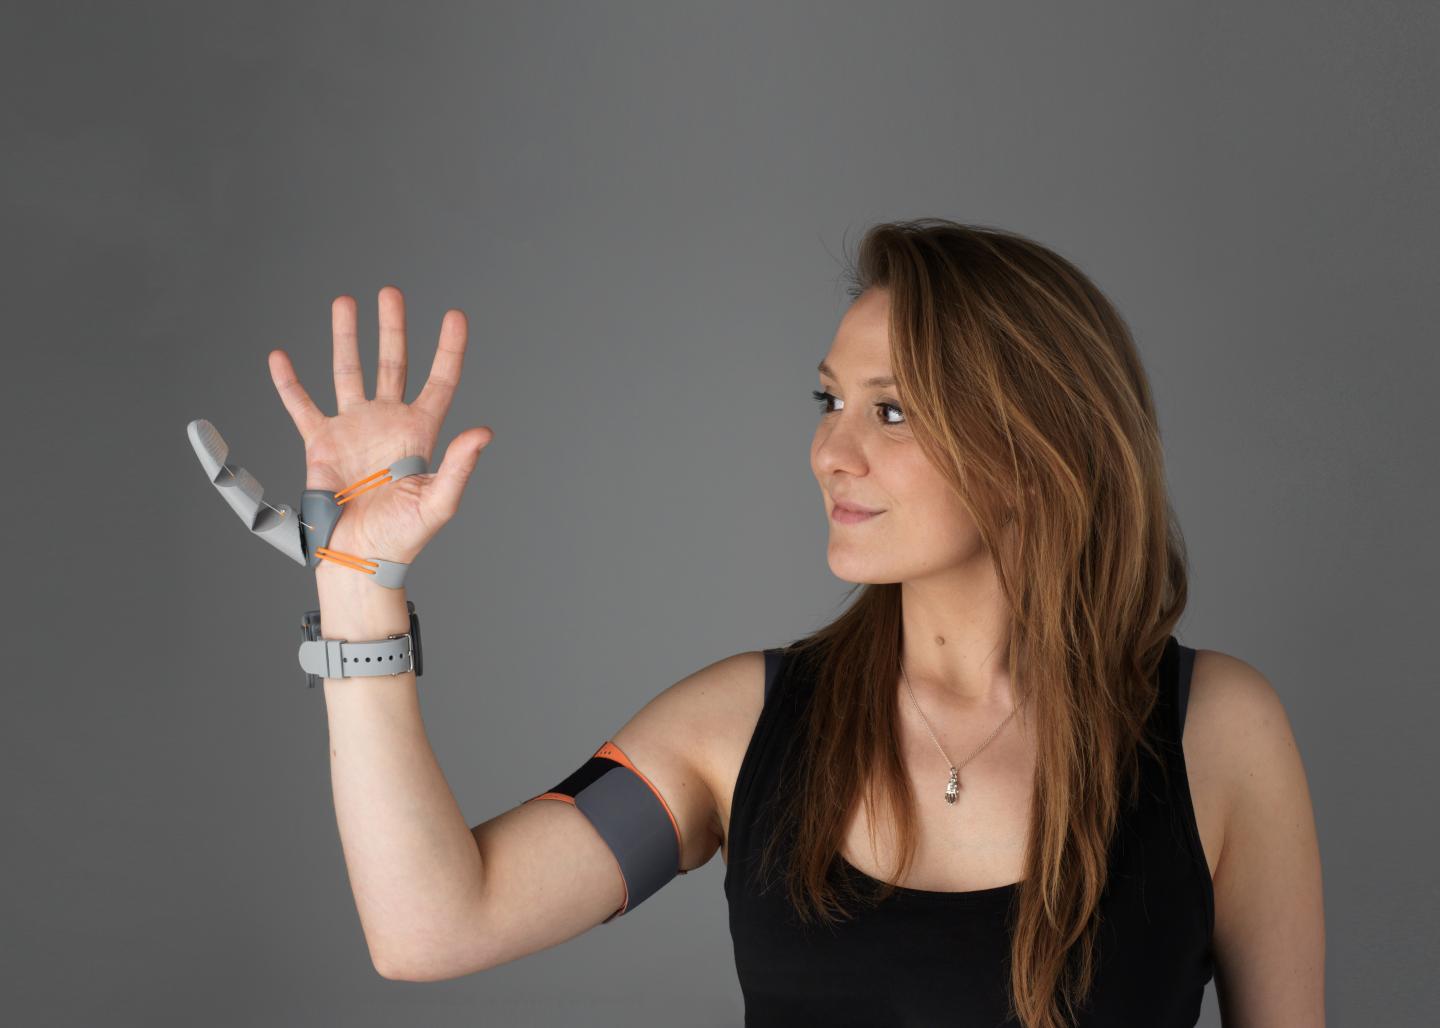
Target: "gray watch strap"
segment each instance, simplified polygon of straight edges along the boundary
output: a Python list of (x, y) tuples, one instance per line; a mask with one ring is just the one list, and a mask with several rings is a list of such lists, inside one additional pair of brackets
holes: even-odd
[(303, 640), (299, 649), (299, 662), (303, 670), (323, 678), (338, 678), (392, 676), (414, 670), (410, 635), (406, 633), (382, 640), (362, 641), (347, 641), (332, 639)]

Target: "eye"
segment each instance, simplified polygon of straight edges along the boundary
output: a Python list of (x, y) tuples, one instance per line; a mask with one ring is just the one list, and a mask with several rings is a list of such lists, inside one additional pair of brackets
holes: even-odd
[(883, 410), (887, 409), (900, 416), (900, 420), (895, 421), (885, 420), (884, 423), (888, 425), (898, 425), (904, 423), (904, 417), (903, 412), (900, 408), (893, 404), (884, 401), (875, 403), (875, 406)]
[[(882, 410), (882, 422), (887, 425), (896, 425), (903, 424), (903, 411), (894, 404), (882, 401), (873, 405)], [(827, 391), (813, 390), (812, 397), (819, 403), (821, 415), (835, 412), (835, 408), (830, 405), (839, 399)], [(886, 409), (900, 416), (902, 420), (885, 420), (883, 413)]]

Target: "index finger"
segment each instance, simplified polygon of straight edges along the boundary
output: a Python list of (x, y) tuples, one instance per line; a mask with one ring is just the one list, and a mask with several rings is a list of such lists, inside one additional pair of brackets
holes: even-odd
[(326, 415), (318, 407), (300, 382), (288, 355), (282, 350), (277, 349), (268, 353), (268, 362), (273, 382), (303, 441), (308, 445), (311, 435), (326, 419)]
[(462, 372), (467, 339), (467, 319), (461, 310), (452, 309), (447, 311), (442, 321), (436, 353), (425, 385), (412, 405), (426, 412), (439, 424), (443, 422), (448, 412)]

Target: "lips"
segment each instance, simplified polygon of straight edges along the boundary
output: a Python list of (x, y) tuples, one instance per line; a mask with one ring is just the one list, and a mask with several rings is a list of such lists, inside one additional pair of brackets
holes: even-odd
[(840, 502), (837, 501), (834, 505), (834, 510), (845, 511), (860, 514), (873, 514), (881, 512), (880, 509), (869, 508), (857, 504)]

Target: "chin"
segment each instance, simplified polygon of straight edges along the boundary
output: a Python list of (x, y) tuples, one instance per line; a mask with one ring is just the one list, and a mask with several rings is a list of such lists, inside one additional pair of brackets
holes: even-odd
[(828, 562), (832, 574), (840, 580), (858, 584), (893, 584), (903, 580), (902, 576), (893, 568), (886, 566), (884, 562), (859, 559), (850, 559), (831, 557)]

